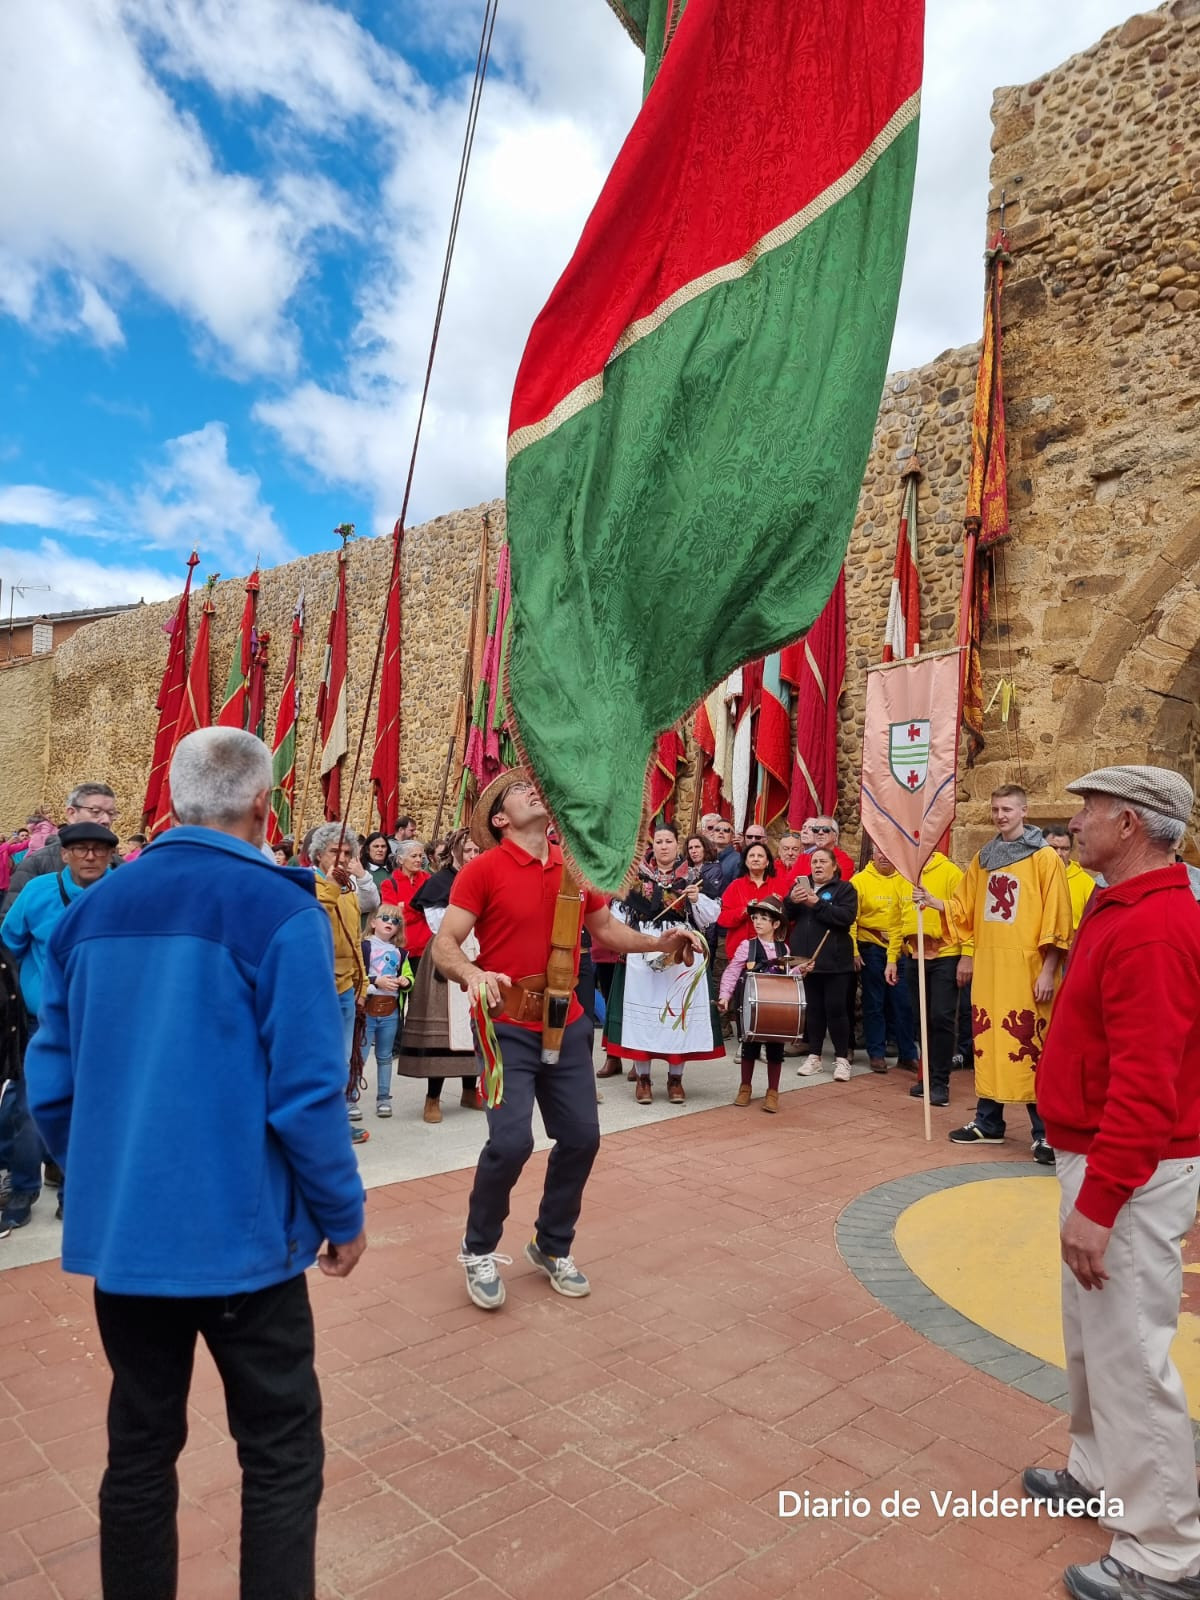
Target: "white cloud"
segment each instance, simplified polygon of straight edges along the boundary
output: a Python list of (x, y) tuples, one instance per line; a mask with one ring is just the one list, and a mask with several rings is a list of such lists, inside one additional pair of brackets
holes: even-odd
[[(116, 319), (103, 294), (121, 290), (129, 275), (216, 340), (234, 364), (246, 371), (289, 371), (297, 359), (296, 334), (285, 313), (306, 269), (308, 241), (315, 227), (340, 221), (332, 187), (271, 188), (259, 179), (221, 171), (198, 123), (178, 109), (149, 72), (123, 22), (119, 0), (9, 0), (0, 12), (0, 145), (6, 153), (0, 168), (0, 304), (24, 321), (54, 333), (63, 323), (107, 344), (118, 336)], [(54, 304), (52, 285), (55, 271), (74, 277), (81, 297), (73, 317)], [(323, 199), (314, 217), (307, 204), (319, 191)]]
[[(167, 598), (181, 590), (183, 578), (166, 574), (147, 565), (106, 563), (81, 554), (48, 536), (29, 549), (0, 545), (0, 571), (8, 584), (28, 585), (25, 595), (16, 596), (16, 615), (29, 615)], [(7, 619), (9, 593), (4, 594), (4, 615)]]
[(95, 502), (83, 497), (65, 495), (39, 485), (0, 485), (0, 524), (33, 527), (72, 532), (90, 532), (99, 524), (99, 512)]
[(277, 526), (272, 510), (261, 500), (261, 482), (254, 472), (237, 470), (228, 459), (227, 429), (223, 423), (211, 422), (198, 431), (170, 440), (165, 447), (166, 462), (149, 470), (145, 486), (133, 497), (128, 520), (146, 544), (180, 553), (197, 544), (209, 559), (247, 566), (259, 555), (265, 565), (288, 560), (294, 553)]
[(418, 82), (404, 62), (386, 50), (347, 11), (311, 0), (121, 0), (123, 14), (156, 47), (156, 65), (176, 76), (201, 79), (222, 96), (253, 101), (266, 96), (278, 101), (307, 128), (329, 133), (359, 118), (387, 125), (396, 121), (403, 97), (418, 89)]
[[(577, 16), (582, 37), (572, 40), (558, 9), (539, 0), (498, 38), (497, 63), (509, 76), (489, 79), (485, 91), (418, 463), (410, 521), (499, 493), (503, 483), (504, 442), (513, 380), (529, 328), (564, 266), (640, 100), (640, 58), (602, 8)], [(462, 84), (405, 124), (403, 142), (382, 192), (378, 236), (383, 263), (360, 291), (360, 317), (340, 382), (322, 385), (310, 380), (256, 407), (255, 417), (276, 431), (286, 447), (328, 478), (366, 490), (375, 499), (377, 528), (389, 527), (399, 510), (426, 361), (465, 120), (468, 85)], [(538, 24), (563, 47), (550, 50)], [(538, 49), (520, 54), (531, 38)]]
[[(263, 502), (259, 477), (253, 472), (240, 470), (229, 461), (226, 426), (212, 421), (200, 429), (165, 442), (160, 459), (142, 467), (142, 485), (131, 493), (112, 485), (99, 486), (91, 496), (70, 495), (41, 484), (0, 484), (0, 525), (47, 530), (59, 536), (54, 549), (65, 552), (68, 542), (86, 539), (93, 550), (118, 544), (126, 555), (136, 550), (149, 562), (165, 551), (182, 560), (195, 545), (213, 565), (223, 563), (231, 573), (249, 569), (260, 555), (264, 565), (289, 560), (294, 553), (278, 527), (271, 507)], [(142, 572), (148, 568), (113, 568)]]

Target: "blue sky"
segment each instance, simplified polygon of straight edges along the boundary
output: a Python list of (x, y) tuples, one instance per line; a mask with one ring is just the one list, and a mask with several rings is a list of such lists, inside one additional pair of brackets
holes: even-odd
[[(382, 533), (399, 510), (455, 179), (483, 0), (6, 0), (0, 18), (0, 375), (0, 607), (7, 616), (10, 585), (48, 584), (17, 599), (16, 614), (177, 593), (189, 548), (226, 577), (328, 546), (336, 522)], [(503, 0), (409, 523), (502, 493), (505, 420), (511, 385), (527, 329), (562, 268), (639, 103), (640, 60), (602, 0)], [(1129, 0), (1075, 0), (1066, 17), (1036, 0), (928, 0), (926, 87), (913, 233), (892, 365), (904, 368), (977, 336), (991, 88), (1035, 77), (1125, 18)]]

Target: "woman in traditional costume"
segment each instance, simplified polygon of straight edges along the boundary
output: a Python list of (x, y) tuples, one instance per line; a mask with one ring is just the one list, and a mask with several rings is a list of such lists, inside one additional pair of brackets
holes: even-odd
[[(442, 1122), (440, 1100), (446, 1076), (461, 1075), (461, 1106), (474, 1110), (479, 1104), (474, 1042), (466, 993), (456, 984), (448, 984), (425, 952), (417, 965), (395, 1066), (400, 1076), (428, 1078), (423, 1120), (433, 1125)], [(422, 951), (440, 927), (457, 873), (479, 850), (466, 829), (459, 829), (447, 838), (443, 852), (448, 864), (431, 876), (426, 873), (404, 907), (406, 928), (419, 922), (423, 931)], [(469, 939), (462, 949), (473, 958), (472, 953)], [(415, 843), (417, 852), (424, 850), (418, 841), (406, 841), (407, 846)]]
[[(711, 1000), (706, 962), (666, 964), (659, 953), (627, 955), (616, 968), (608, 1004), (604, 1043), (607, 1055), (633, 1063), (636, 1102), (652, 1103), (650, 1066), (654, 1056), (668, 1063), (668, 1100), (675, 1105), (685, 1102), (682, 1074), (688, 1060), (723, 1058), (725, 1053), (718, 1016)], [(677, 926), (702, 931), (716, 920), (720, 903), (702, 891), (699, 870), (679, 860), (678, 836), (670, 824), (661, 824), (654, 832), (652, 861), (642, 868), (638, 886), (610, 909), (616, 918), (636, 930), (660, 933)]]

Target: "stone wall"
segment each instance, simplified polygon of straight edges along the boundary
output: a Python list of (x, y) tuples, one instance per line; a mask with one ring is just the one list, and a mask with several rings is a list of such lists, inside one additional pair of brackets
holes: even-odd
[(48, 753), (50, 700), (54, 676), (53, 656), (17, 660), (0, 668), (0, 787), (0, 837), (7, 838), (42, 801)]
[[(172, 600), (89, 625), (54, 654), (51, 705), (53, 729), (44, 793), (55, 806), (80, 778), (101, 777), (114, 786), (122, 812), (121, 831), (133, 831), (140, 816), (157, 719), (155, 705), (168, 648), (162, 627), (176, 609)], [(490, 509), (489, 568), (493, 571), (505, 523), (502, 504), (443, 516), (407, 533), (403, 553), (402, 809), (411, 809), (427, 828), (432, 822), (457, 704), (484, 513)], [(330, 550), (261, 573), (258, 624), (270, 632), (267, 735), (270, 740), (290, 642), (291, 617), (299, 594), (304, 593), (306, 622), (297, 764), (298, 801), (312, 741), (312, 723), (336, 578), (336, 554)], [(347, 788), (365, 707), (391, 561), (391, 537), (353, 541), (348, 548), (347, 599), (350, 622), (348, 719), (351, 743), (345, 780)], [(214, 708), (220, 703), (245, 599), (243, 577), (217, 584), (211, 636), (211, 686)], [(375, 721), (372, 713), (350, 815), (356, 828), (366, 821)], [(305, 815), (309, 823), (320, 819), (320, 783), (314, 768)], [(196, 581), (191, 604), (191, 634), (194, 639), (202, 602)]]
[[(996, 91), (991, 192), (980, 232), (981, 256), (1004, 196), (1012, 249), (1004, 311), (1012, 538), (997, 559), (998, 583), (984, 659), (985, 702), (1003, 674), (1015, 682), (1018, 702), (1006, 726), (992, 709), (981, 762), (962, 776), (955, 854), (966, 855), (987, 835), (987, 795), (999, 782), (1024, 781), (1038, 820), (1070, 814), (1065, 781), (1107, 761), (1163, 761), (1193, 776), (1200, 751), (1200, 29), (1200, 0), (1177, 0), (1136, 18), (1033, 84)], [(865, 671), (881, 652), (904, 469), (915, 447), (922, 466), (919, 544), (925, 649), (954, 644), (976, 346), (969, 346), (888, 379), (847, 557), (848, 667), (841, 709), (841, 815), (847, 844), (855, 850)], [(158, 605), (90, 626), (55, 655), (46, 799), (57, 804), (72, 781), (102, 773), (116, 786), (127, 819), (139, 814), (166, 644), (160, 629), (173, 606)], [(483, 507), (440, 518), (406, 537), (403, 719), (404, 801), (429, 828), (453, 724)], [(335, 566), (328, 553), (262, 574), (260, 619), (273, 632), (269, 704), (274, 715), (296, 593), (304, 586), (309, 610), (299, 768), (304, 769)], [(350, 727), (358, 735), (391, 551), (385, 538), (350, 546), (352, 637)], [(213, 695), (222, 687), (244, 598), (238, 580), (220, 585), (213, 649)], [(490, 564), (503, 529), (503, 507), (495, 505)], [(357, 825), (365, 812), (365, 776), (351, 809)], [(4, 718), (0, 730), (4, 770), (12, 770)], [(684, 784), (679, 815), (690, 817), (690, 785)]]

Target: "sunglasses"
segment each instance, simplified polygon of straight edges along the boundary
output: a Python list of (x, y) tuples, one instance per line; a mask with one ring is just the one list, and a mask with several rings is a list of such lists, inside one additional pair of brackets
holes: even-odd
[(376, 920), (387, 925), (399, 926), (402, 919), (390, 916), (377, 916)]
[(812, 826), (810, 831), (822, 834), (831, 834), (835, 831), (832, 827), (824, 826), (816, 826)]

